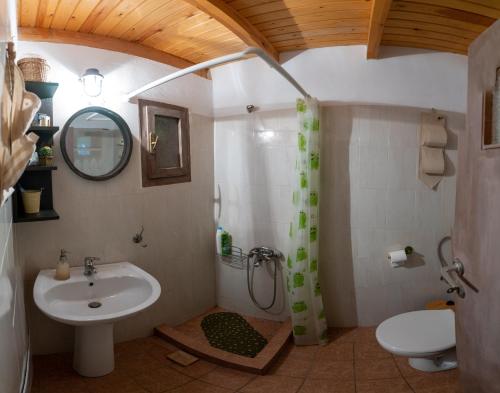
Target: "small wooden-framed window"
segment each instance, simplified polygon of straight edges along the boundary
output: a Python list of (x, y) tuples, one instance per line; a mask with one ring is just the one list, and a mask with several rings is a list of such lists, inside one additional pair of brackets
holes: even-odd
[(168, 104), (145, 100), (139, 100), (139, 108), (141, 135), (141, 148), (142, 182), (143, 187), (187, 182), (191, 181), (190, 153), (189, 120), (188, 109)]

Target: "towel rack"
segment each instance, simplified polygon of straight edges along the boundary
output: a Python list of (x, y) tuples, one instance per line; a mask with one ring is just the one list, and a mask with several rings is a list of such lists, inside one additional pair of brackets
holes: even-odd
[(441, 279), (445, 281), (449, 286), (447, 293), (452, 293), (456, 291), (459, 297), (464, 298), (465, 296), (465, 292), (461, 284), (456, 281), (451, 274), (453, 271), (457, 276), (462, 277), (464, 274), (464, 266), (462, 262), (461, 262), (459, 258), (454, 258), (452, 265), (446, 265), (441, 268)]

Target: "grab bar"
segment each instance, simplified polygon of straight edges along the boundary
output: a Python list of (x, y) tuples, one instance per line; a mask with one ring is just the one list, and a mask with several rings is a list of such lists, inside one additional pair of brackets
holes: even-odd
[(456, 291), (459, 297), (464, 298), (465, 296), (465, 292), (462, 286), (454, 279), (450, 273), (454, 272), (457, 276), (462, 277), (464, 273), (464, 266), (462, 262), (458, 258), (454, 258), (452, 265), (443, 266), (441, 269), (441, 280), (443, 280), (447, 283), (450, 288), (447, 291), (447, 293), (452, 293)]

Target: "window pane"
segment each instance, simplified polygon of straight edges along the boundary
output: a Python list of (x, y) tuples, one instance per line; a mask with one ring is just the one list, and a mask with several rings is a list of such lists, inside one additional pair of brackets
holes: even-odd
[(154, 127), (157, 139), (156, 147), (155, 151), (156, 155), (156, 161), (159, 168), (177, 168), (182, 166), (179, 138), (179, 119), (165, 116), (155, 115), (155, 127)]

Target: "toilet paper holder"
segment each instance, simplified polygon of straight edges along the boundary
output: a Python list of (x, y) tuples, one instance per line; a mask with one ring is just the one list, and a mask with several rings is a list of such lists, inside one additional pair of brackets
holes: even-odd
[(411, 255), (414, 251), (412, 246), (407, 246), (403, 248), (403, 249), (395, 247), (397, 249), (388, 252), (388, 256), (387, 257), (393, 267), (399, 267), (404, 265), (407, 260), (407, 257)]
[[(413, 247), (408, 245), (404, 249), (405, 254), (408, 256), (410, 256), (414, 251)], [(390, 255), (388, 255), (387, 258), (390, 259), (391, 259)]]

